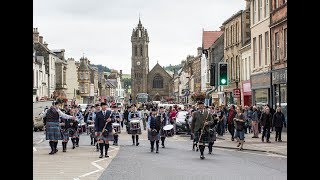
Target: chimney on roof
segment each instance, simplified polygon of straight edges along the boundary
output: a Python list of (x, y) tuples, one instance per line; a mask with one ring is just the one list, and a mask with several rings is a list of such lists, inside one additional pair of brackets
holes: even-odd
[(119, 77), (120, 75), (120, 80), (122, 80), (122, 70), (120, 70), (120, 74)]
[(202, 48), (200, 47), (197, 48), (198, 54), (198, 56), (201, 56), (202, 54)]
[(43, 44), (43, 36), (39, 36), (39, 43)]
[(45, 40), (43, 45), (47, 48), (48, 48), (48, 44)]
[(33, 42), (39, 42), (39, 32), (38, 32), (37, 28), (33, 28)]
[(245, 7), (246, 11), (248, 9), (250, 9), (250, 0), (245, 0), (246, 2), (246, 9)]

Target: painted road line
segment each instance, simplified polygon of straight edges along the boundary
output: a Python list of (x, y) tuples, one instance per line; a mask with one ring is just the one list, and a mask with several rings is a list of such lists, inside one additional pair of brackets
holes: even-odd
[(34, 147), (33, 146), (33, 151), (37, 151), (38, 150)]
[[(105, 168), (102, 167), (95, 163), (105, 160), (108, 160), (108, 158), (104, 158), (102, 159), (101, 159), (91, 162), (91, 165), (95, 166), (95, 167), (99, 169), (97, 170), (95, 170), (84, 174), (79, 176), (78, 178), (74, 178), (74, 180), (76, 179), (79, 180), (77, 179), (82, 178), (90, 175), (105, 169)], [(119, 150), (119, 148), (112, 147), (110, 147), (115, 149), (108, 151), (108, 153), (114, 151)], [(110, 159), (112, 156), (109, 156)]]

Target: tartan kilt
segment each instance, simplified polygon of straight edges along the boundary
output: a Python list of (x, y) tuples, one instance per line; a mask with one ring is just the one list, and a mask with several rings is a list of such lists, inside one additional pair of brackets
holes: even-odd
[(100, 140), (98, 139), (105, 141), (114, 141), (114, 137), (112, 133), (112, 131), (107, 133), (106, 132), (103, 136), (101, 132), (98, 132), (98, 134), (97, 139)]
[(201, 137), (201, 139), (199, 139), (200, 133), (201, 135), (201, 130), (200, 130), (196, 132), (195, 133), (194, 142), (199, 142), (201, 146), (202, 142), (203, 143), (206, 145), (210, 144), (209, 143), (209, 142), (213, 142), (214, 141), (212, 137), (210, 137), (209, 132), (208, 133), (205, 129)]
[[(79, 132), (78, 128), (69, 128), (68, 127), (69, 137), (74, 138), (79, 138)], [(73, 134), (71, 133), (74, 132)]]
[(165, 136), (165, 132), (162, 127), (160, 130), (160, 137), (167, 137)]
[(93, 127), (89, 127), (88, 129), (90, 136), (91, 140), (93, 138), (96, 138), (95, 133), (95, 128)]
[(59, 122), (47, 122), (46, 125), (46, 140), (62, 140), (62, 138), (60, 128)]
[(69, 130), (67, 129), (61, 129), (62, 140), (64, 141), (68, 141), (69, 139)]
[(151, 131), (148, 131), (148, 140), (153, 141), (158, 141), (160, 138), (160, 131), (159, 134), (158, 132), (156, 136), (152, 136), (151, 133)]

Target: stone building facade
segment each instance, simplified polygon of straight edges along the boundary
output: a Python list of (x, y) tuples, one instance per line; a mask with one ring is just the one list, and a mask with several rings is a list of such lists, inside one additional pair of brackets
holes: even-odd
[(272, 80), (271, 78), (272, 86), (272, 105), (275, 109), (277, 105), (282, 107), (282, 111), (285, 115), (286, 120), (287, 118), (287, 0), (271, 0), (271, 12), (270, 16), (271, 20), (270, 26), (271, 46), (271, 51), (272, 73)]
[(225, 102), (228, 104), (236, 104), (241, 105), (241, 98), (234, 98), (233, 90), (240, 88), (239, 81), (240, 83), (240, 75), (241, 57), (240, 50), (244, 43), (250, 39), (250, 8), (247, 9), (238, 11), (237, 13), (233, 15), (222, 24), (222, 30), (224, 30), (224, 58), (226, 63), (228, 63), (228, 85), (223, 87), (223, 90), (225, 94)]

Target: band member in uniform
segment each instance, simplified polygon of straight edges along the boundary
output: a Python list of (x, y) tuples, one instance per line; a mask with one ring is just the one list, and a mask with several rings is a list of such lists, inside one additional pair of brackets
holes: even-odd
[(88, 129), (88, 132), (90, 136), (91, 144), (92, 145), (94, 146), (96, 143), (94, 127), (89, 126), (92, 125), (94, 125), (95, 117), (96, 119), (95, 107), (93, 106), (91, 106), (91, 108), (87, 117), (87, 121), (86, 121)]
[(75, 106), (71, 109), (70, 114), (70, 115), (75, 116), (75, 119), (73, 120), (71, 120), (70, 124), (70, 128), (68, 128), (69, 134), (70, 138), (71, 136), (71, 141), (73, 145), (72, 149), (75, 149), (77, 141), (77, 138), (79, 138), (79, 130), (78, 125), (79, 127), (79, 122), (76, 115), (77, 109), (77, 107)]
[[(131, 111), (129, 113), (128, 118), (129, 122), (128, 124), (130, 127), (130, 122), (132, 118), (141, 118), (140, 114), (137, 110), (135, 106), (131, 106)], [(136, 146), (140, 145), (139, 144), (138, 139), (139, 141), (139, 134), (135, 134), (135, 136), (133, 133), (132, 137), (133, 145), (135, 145), (135, 138), (136, 140)]]
[(110, 116), (111, 118), (111, 111), (109, 110), (107, 110), (107, 106), (106, 103), (101, 103), (102, 109), (101, 111), (96, 114), (95, 127), (96, 134), (98, 137), (99, 144), (100, 150), (100, 154), (99, 158), (102, 158), (103, 156), (103, 147), (105, 147), (105, 157), (109, 157), (108, 155), (109, 141), (113, 141), (112, 128), (112, 122)]
[[(113, 106), (112, 109), (111, 118), (113, 123), (114, 122), (121, 124), (120, 123), (120, 113), (118, 111), (117, 106)], [(119, 136), (116, 132), (113, 136), (114, 136), (114, 140), (113, 145), (117, 146), (118, 144), (118, 140)]]
[[(74, 120), (70, 119), (61, 118), (60, 125), (61, 127), (62, 141), (63, 152), (66, 152), (67, 148), (67, 144), (69, 140), (69, 131), (71, 127), (70, 123)], [(73, 109), (70, 109), (66, 114), (70, 115), (70, 111), (73, 111)]]
[[(96, 142), (96, 149), (97, 153), (98, 152), (100, 148), (99, 147), (99, 143), (97, 143), (98, 142), (98, 138), (96, 134), (97, 133), (94, 133), (94, 138), (95, 138), (94, 142)], [(96, 104), (95, 107), (95, 115), (99, 112), (101, 111), (101, 107), (100, 104)], [(95, 131), (95, 127), (94, 130)]]
[(164, 144), (166, 136), (165, 136), (164, 132), (163, 127), (169, 124), (169, 119), (166, 113), (165, 112), (164, 108), (161, 106), (159, 109), (159, 113), (157, 117), (157, 120), (158, 118), (161, 122), (161, 128), (160, 132), (161, 138), (161, 142), (162, 148), (165, 148), (165, 145)]
[(213, 124), (209, 126), (209, 132), (210, 140), (208, 145), (209, 153), (207, 154), (212, 154), (212, 153), (214, 142), (216, 139), (216, 134), (218, 121), (218, 117), (216, 116), (219, 114), (214, 113), (213, 115), (212, 113), (213, 122), (214, 122)]
[(141, 110), (141, 115), (143, 123), (144, 130), (146, 130), (146, 123), (148, 119), (149, 114), (149, 110), (148, 112), (146, 105), (145, 107), (144, 105), (143, 110)]
[(209, 125), (210, 127), (213, 123), (213, 121), (212, 117), (207, 110), (204, 109), (204, 104), (201, 100), (199, 103), (198, 101), (198, 111), (193, 113), (192, 121), (191, 126), (192, 134), (194, 132), (196, 141), (199, 142), (199, 147), (201, 155), (200, 154), (200, 159), (204, 159), (205, 158), (203, 154), (205, 148), (204, 144), (210, 142), (209, 129)]
[(76, 112), (75, 111), (76, 115), (76, 118), (78, 122), (78, 131), (77, 129), (78, 135), (75, 137), (76, 147), (79, 147), (79, 129), (80, 129), (82, 133), (83, 131), (82, 123), (84, 122), (84, 117), (82, 113), (79, 109), (80, 108), (75, 108)]
[(149, 116), (147, 125), (148, 133), (148, 140), (150, 140), (151, 148), (151, 152), (155, 151), (154, 150), (154, 143), (156, 140), (156, 153), (159, 153), (159, 141), (160, 135), (161, 123), (160, 116), (157, 116), (160, 118), (155, 117), (157, 113), (156, 108), (155, 110), (153, 107), (151, 116)]
[(49, 140), (49, 144), (51, 148), (51, 152), (49, 154), (51, 155), (56, 153), (57, 152), (58, 152), (57, 148), (58, 140), (60, 140), (62, 139), (61, 134), (59, 122), (59, 117), (61, 117), (67, 119), (72, 118), (70, 119), (75, 119), (75, 117), (62, 113), (59, 108), (60, 102), (56, 101), (55, 103), (54, 101), (54, 106), (51, 106), (44, 114), (43, 112), (43, 117), (46, 117), (46, 140)]

